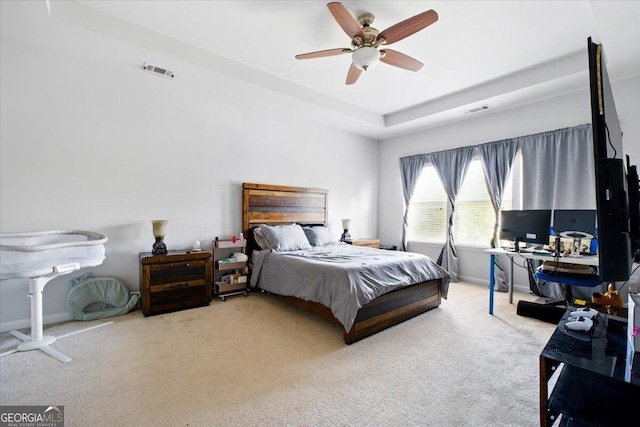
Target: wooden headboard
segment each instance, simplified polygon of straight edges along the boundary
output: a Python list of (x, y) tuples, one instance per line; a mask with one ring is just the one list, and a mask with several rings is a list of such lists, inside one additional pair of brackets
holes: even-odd
[(249, 237), (252, 228), (260, 224), (276, 225), (293, 223), (327, 225), (328, 221), (328, 190), (311, 188), (281, 186), (261, 184), (243, 183), (243, 232)]

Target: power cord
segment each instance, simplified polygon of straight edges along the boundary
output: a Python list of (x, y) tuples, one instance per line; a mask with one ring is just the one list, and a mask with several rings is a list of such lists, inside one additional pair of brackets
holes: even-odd
[[(591, 339), (597, 339), (606, 337), (607, 332), (606, 325), (606, 324), (603, 319), (599, 321), (600, 316), (600, 312), (593, 318), (594, 322), (593, 329), (589, 334)], [(600, 328), (600, 332), (597, 336), (596, 333), (598, 330), (598, 326), (600, 323), (603, 327)]]
[(604, 123), (606, 132), (607, 140), (614, 153), (613, 158), (615, 159), (617, 156), (617, 151), (614, 145), (611, 140), (610, 135), (609, 129), (607, 125), (606, 120)]

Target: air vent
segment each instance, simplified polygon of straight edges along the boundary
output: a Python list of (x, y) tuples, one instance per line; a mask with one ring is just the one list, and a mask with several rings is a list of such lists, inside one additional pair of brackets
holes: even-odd
[(470, 109), (464, 112), (464, 114), (472, 114), (487, 110), (491, 108), (488, 104), (486, 104), (484, 105)]
[(145, 63), (142, 68), (147, 71), (161, 75), (168, 78), (174, 78), (174, 73), (165, 69)]

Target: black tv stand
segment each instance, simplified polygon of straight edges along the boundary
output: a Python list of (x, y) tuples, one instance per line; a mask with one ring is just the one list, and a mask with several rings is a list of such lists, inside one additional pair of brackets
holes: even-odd
[[(566, 330), (565, 325), (570, 312), (577, 309), (570, 306), (539, 357), (540, 381), (540, 423), (542, 427), (550, 426), (559, 420), (559, 426), (637, 426), (639, 420), (633, 413), (640, 400), (640, 355), (628, 350), (627, 333), (627, 321), (621, 318), (614, 318), (603, 313), (599, 314), (590, 333)], [(549, 381), (555, 377), (555, 386), (549, 388)], [(630, 378), (629, 382), (624, 378)]]

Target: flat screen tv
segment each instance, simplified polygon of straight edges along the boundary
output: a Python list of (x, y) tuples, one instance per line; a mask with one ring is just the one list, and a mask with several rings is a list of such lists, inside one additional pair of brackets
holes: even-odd
[(629, 179), (623, 159), (622, 131), (620, 127), (605, 61), (603, 47), (588, 38), (588, 56), (592, 121), (593, 143), (595, 166), (597, 218), (599, 252), (599, 274), (603, 282), (626, 281), (629, 277), (633, 261), (631, 242), (638, 238), (638, 230), (632, 230), (630, 226), (630, 211), (638, 210), (637, 206), (629, 208)]
[(551, 221), (551, 210), (505, 210), (501, 211), (500, 222), (500, 239), (514, 242), (514, 250), (519, 251), (520, 242), (537, 244), (542, 245), (548, 245), (549, 241)]
[(631, 165), (629, 156), (626, 156), (627, 164), (627, 186), (629, 195), (628, 199), (629, 203), (630, 227), (631, 245), (632, 255), (633, 253), (635, 262), (640, 262), (640, 184), (636, 165)]

